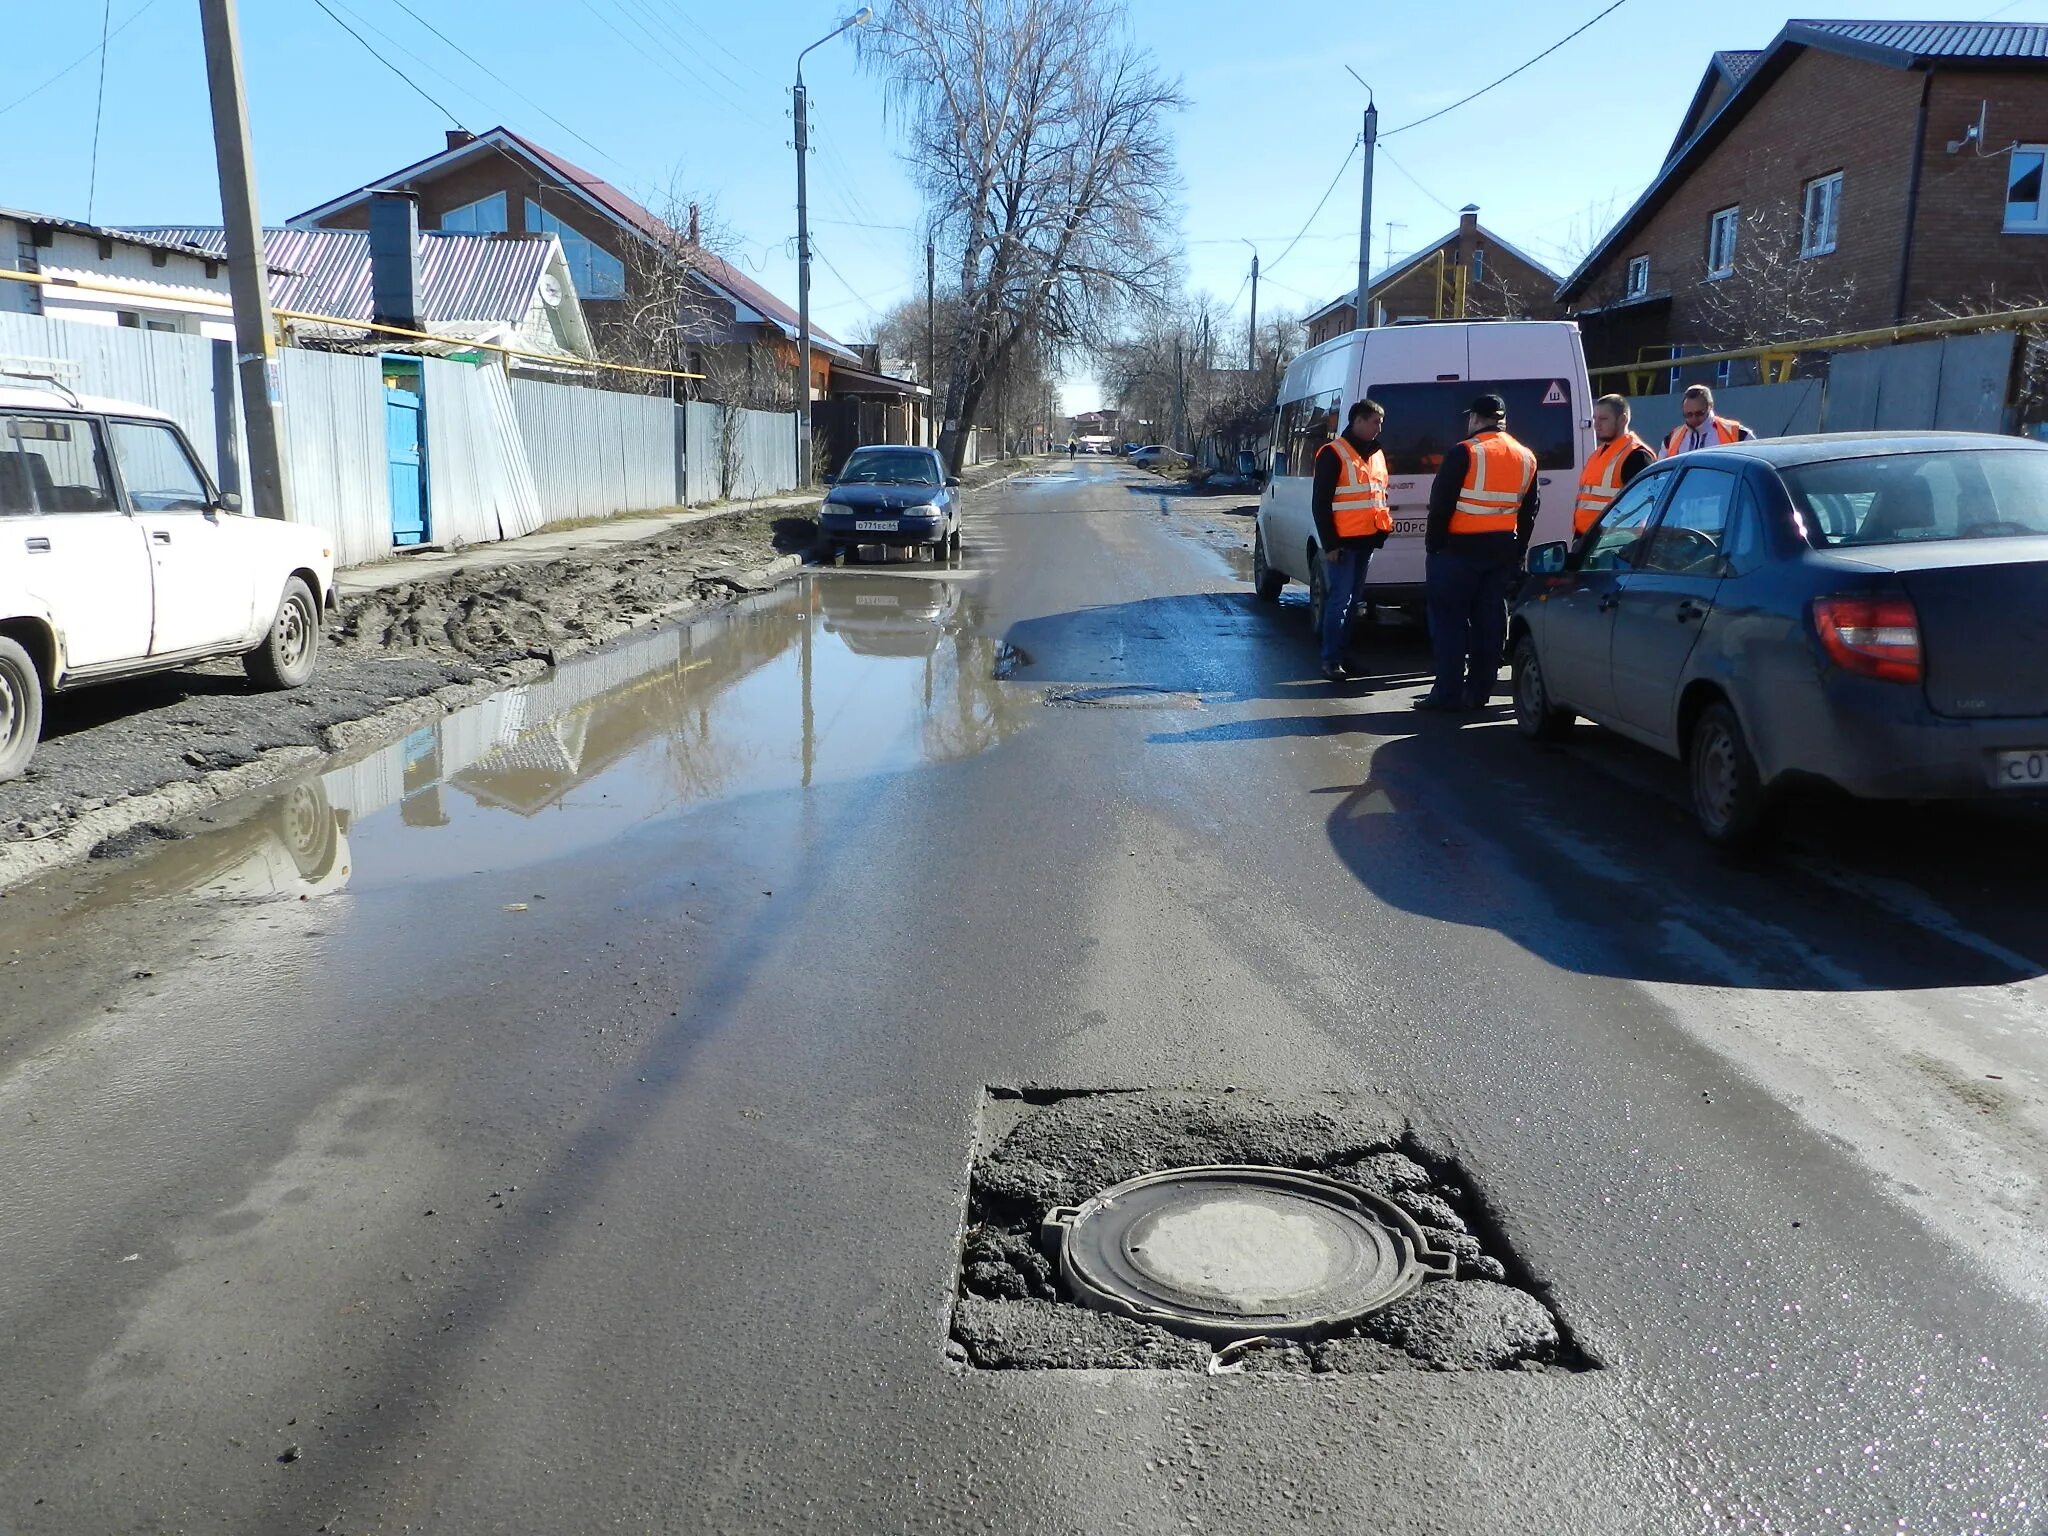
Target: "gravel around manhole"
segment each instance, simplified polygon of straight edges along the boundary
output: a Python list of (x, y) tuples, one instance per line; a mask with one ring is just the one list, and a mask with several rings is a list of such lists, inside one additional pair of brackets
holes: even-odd
[[(1160, 1369), (1248, 1375), (1477, 1370), (1583, 1370), (1595, 1366), (1532, 1288), (1468, 1177), (1446, 1153), (1430, 1146), (1387, 1104), (1332, 1095), (1284, 1102), (1249, 1094), (1140, 1090), (1021, 1096), (993, 1091), (984, 1101), (982, 1136), (972, 1169), (949, 1354), (978, 1369)], [(1431, 1245), (1458, 1254), (1458, 1279), (1437, 1281), (1327, 1337), (1220, 1346), (1070, 1301), (1060, 1291), (1054, 1255), (1041, 1246), (1040, 1225), (1054, 1207), (1079, 1204), (1112, 1185), (1148, 1172), (1217, 1164), (1249, 1164), (1313, 1171), (1392, 1201), (1414, 1216)]]

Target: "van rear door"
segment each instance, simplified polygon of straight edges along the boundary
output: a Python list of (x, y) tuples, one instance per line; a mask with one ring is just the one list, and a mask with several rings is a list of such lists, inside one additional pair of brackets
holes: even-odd
[(1369, 584), (1420, 582), (1429, 493), (1446, 451), (1464, 437), (1462, 408), (1470, 394), (1458, 396), (1459, 381), (1470, 376), (1467, 325), (1419, 325), (1375, 328), (1363, 333), (1358, 396), (1378, 400), (1388, 411), (1384, 440), (1390, 479), (1388, 494), (1395, 528), (1387, 546), (1369, 569)]
[(1476, 325), (1471, 330), (1470, 357), (1474, 393), (1490, 392), (1502, 395), (1509, 405), (1508, 431), (1538, 455), (1541, 503), (1534, 543), (1571, 538), (1571, 513), (1580, 474), (1591, 448), (1591, 392), (1577, 329), (1569, 324), (1508, 324)]

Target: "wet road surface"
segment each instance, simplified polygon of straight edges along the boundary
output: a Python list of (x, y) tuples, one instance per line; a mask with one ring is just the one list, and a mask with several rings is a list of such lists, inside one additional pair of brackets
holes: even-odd
[[(1299, 602), (1261, 608), (1180, 503), (1121, 467), (1082, 463), (975, 497), (961, 564), (823, 572), (722, 615), (606, 651), (131, 860), (0, 899), (0, 1531), (1333, 1531), (2041, 1531), (2048, 1474), (2048, 1117), (2042, 821), (2019, 809), (1903, 814), (1802, 807), (1787, 848), (1762, 866), (1727, 865), (1693, 840), (1675, 767), (1590, 730), (1541, 752), (1508, 728), (1412, 717), (1423, 652), (1414, 634), (1378, 631), (1368, 687), (1322, 685)], [(1207, 1379), (1156, 1372), (973, 1372), (945, 1352), (967, 1166), (985, 1089), (1028, 1085), (1384, 1095), (1448, 1140), (1492, 1217), (1599, 1370)]]

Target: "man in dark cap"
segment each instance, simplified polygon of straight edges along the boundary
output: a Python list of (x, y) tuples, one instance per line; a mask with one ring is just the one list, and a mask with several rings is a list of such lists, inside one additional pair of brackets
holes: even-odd
[(1506, 433), (1506, 404), (1499, 395), (1478, 396), (1467, 409), (1467, 438), (1448, 452), (1432, 487), (1425, 535), (1427, 599), (1435, 673), (1433, 689), (1414, 706), (1422, 710), (1458, 713), (1484, 708), (1494, 692), (1505, 644), (1507, 595), (1527, 548), (1539, 507), (1536, 456)]

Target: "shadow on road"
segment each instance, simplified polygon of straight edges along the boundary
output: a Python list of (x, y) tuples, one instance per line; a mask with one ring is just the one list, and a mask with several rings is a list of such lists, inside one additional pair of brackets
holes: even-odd
[[(1697, 834), (1678, 763), (1586, 724), (1559, 747), (1539, 747), (1518, 736), (1504, 701), (1477, 718), (1419, 717), (1407, 706), (1428, 680), (1421, 634), (1388, 626), (1368, 640), (1380, 670), (1349, 689), (1303, 688), (1267, 676), (1249, 696), (1330, 700), (1313, 711), (1156, 733), (1149, 740), (1164, 747), (1327, 737), (1370, 744), (1370, 777), (1326, 791), (1338, 798), (1324, 815), (1331, 849), (1360, 883), (1394, 907), (1447, 922), (1495, 929), (1563, 970), (1708, 987), (1843, 992), (2000, 985), (2048, 974), (2048, 807), (2028, 804), (1880, 805), (1809, 793), (1786, 803), (1773, 844), (1747, 862), (1717, 854)], [(1268, 637), (1273, 671), (1310, 671), (1314, 655), (1304, 625)]]

